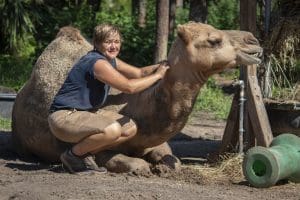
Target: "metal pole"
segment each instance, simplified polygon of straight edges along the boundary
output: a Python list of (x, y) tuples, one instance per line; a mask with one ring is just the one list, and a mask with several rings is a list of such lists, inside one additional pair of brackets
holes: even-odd
[(240, 104), (239, 121), (239, 152), (240, 154), (243, 153), (243, 143), (244, 129), (244, 102), (246, 101), (244, 91), (245, 88), (244, 81), (242, 80), (239, 81), (240, 89), (240, 100), (239, 98)]
[(240, 80), (236, 82), (235, 81), (234, 85), (239, 85), (240, 87), (239, 107), (239, 153), (242, 154), (243, 152), (244, 147), (243, 140), (245, 130), (244, 129), (244, 102), (246, 101), (245, 96), (245, 85), (243, 80)]

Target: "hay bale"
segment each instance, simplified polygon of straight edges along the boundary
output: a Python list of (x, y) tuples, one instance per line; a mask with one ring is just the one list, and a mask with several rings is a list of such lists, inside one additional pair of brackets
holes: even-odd
[(299, 67), (300, 59), (300, 17), (296, 17), (292, 18), (283, 18), (274, 26), (272, 31), (268, 38), (264, 42), (264, 49), (266, 50), (267, 62), (266, 66), (271, 65), (271, 78), (272, 82), (270, 87), (272, 88), (276, 87), (280, 89), (276, 91), (277, 92), (272, 94), (273, 99), (281, 100), (291, 100), (295, 95), (295, 85), (300, 75), (300, 65)]

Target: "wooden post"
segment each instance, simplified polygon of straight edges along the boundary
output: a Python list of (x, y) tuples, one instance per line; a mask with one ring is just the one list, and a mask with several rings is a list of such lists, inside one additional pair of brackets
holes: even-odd
[(245, 99), (246, 97), (244, 112), (244, 131), (245, 129), (244, 136), (244, 149), (245, 151), (254, 146), (257, 144), (255, 136), (253, 133), (253, 128), (251, 122), (250, 124), (250, 120), (249, 109), (251, 109), (250, 105), (250, 101), (248, 100), (249, 86), (248, 78), (249, 76), (248, 71), (248, 67), (246, 66), (241, 66), (240, 69), (241, 78), (243, 79), (245, 86)]
[(257, 65), (247, 66), (248, 88), (247, 97), (249, 104), (248, 103), (250, 109), (248, 109), (250, 119), (252, 127), (254, 131), (253, 135), (255, 135), (257, 141), (257, 145), (264, 146), (269, 146), (269, 145), (273, 139), (273, 137), (269, 121), (265, 107), (263, 101), (262, 93), (260, 88), (258, 84), (257, 75)]
[(240, 0), (240, 29), (243, 30), (252, 32), (255, 36), (256, 34), (256, 5), (257, 1), (255, 0)]
[[(257, 65), (249, 65), (251, 66), (246, 66), (246, 70), (244, 70), (244, 78), (246, 88), (245, 92), (246, 100), (246, 105), (244, 115), (244, 124), (245, 132), (244, 137), (246, 137), (247, 144), (246, 147), (247, 149), (255, 145), (255, 144), (266, 147), (270, 144), (273, 139), (271, 129), (266, 110), (264, 106), (262, 95), (258, 82), (256, 74)], [(233, 99), (232, 104), (231, 110), (228, 118), (223, 137), (221, 146), (219, 150), (219, 155), (231, 149), (237, 145), (238, 128), (239, 116), (239, 110), (238, 106), (239, 92), (236, 92)]]
[(220, 146), (219, 152), (222, 153), (231, 149), (233, 149), (236, 144), (238, 135), (238, 120), (239, 106), (238, 108), (239, 102), (239, 92), (236, 92), (234, 96), (232, 101), (231, 108), (229, 115), (227, 119), (227, 122), (222, 139), (221, 148)]

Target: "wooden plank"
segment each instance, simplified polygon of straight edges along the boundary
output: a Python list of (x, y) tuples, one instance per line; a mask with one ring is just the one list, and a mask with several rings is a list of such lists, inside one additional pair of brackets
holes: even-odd
[(256, 70), (257, 66), (256, 65), (252, 65), (247, 67), (248, 85), (247, 99), (249, 103), (249, 108), (248, 110), (250, 118), (250, 121), (253, 128), (255, 137), (256, 137), (257, 145), (268, 147), (271, 142), (273, 139), (273, 137), (268, 117), (263, 101), (262, 95), (258, 82), (256, 74)]
[(245, 144), (244, 151), (246, 151), (252, 147), (256, 146), (257, 142), (255, 136), (254, 130), (250, 120), (250, 115), (248, 111), (247, 116), (248, 116), (247, 119), (249, 120), (245, 121), (245, 134), (246, 132), (245, 136), (246, 138), (245, 140)]
[(300, 102), (291, 100), (289, 101), (282, 101), (282, 102), (270, 99), (265, 98), (264, 101), (264, 105), (265, 103), (266, 108), (280, 110), (300, 110)]
[(232, 101), (231, 108), (227, 121), (223, 136), (221, 145), (219, 150), (219, 154), (221, 154), (233, 148), (236, 144), (236, 142), (238, 134), (238, 121), (239, 107), (238, 109), (239, 102), (238, 104), (239, 96), (239, 92), (236, 92), (234, 96)]

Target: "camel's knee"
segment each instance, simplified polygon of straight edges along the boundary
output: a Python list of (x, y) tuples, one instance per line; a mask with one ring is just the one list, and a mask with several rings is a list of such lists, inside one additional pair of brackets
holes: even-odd
[(110, 151), (103, 151), (105, 152), (101, 152), (96, 155), (96, 160), (97, 164), (104, 166), (110, 171), (112, 172), (123, 173), (132, 172), (135, 174), (149, 174), (151, 173), (150, 169), (150, 165), (145, 160), (138, 158), (130, 157), (123, 154), (118, 153)]
[(128, 126), (123, 128), (122, 130), (122, 134), (123, 136), (132, 137), (135, 135), (136, 135), (137, 131), (137, 127), (135, 123), (132, 123)]
[(172, 169), (179, 170), (180, 170), (181, 166), (181, 162), (180, 161), (176, 156), (172, 155), (166, 155), (163, 157), (162, 158), (160, 162), (165, 165)]
[(120, 124), (117, 122), (115, 122), (105, 128), (104, 131), (104, 133), (106, 137), (106, 139), (113, 141), (117, 140), (120, 136), (121, 137), (122, 132), (122, 128)]
[(166, 142), (153, 148), (147, 153), (145, 157), (149, 162), (154, 163), (159, 163), (165, 155), (172, 155), (172, 151), (169, 145)]

